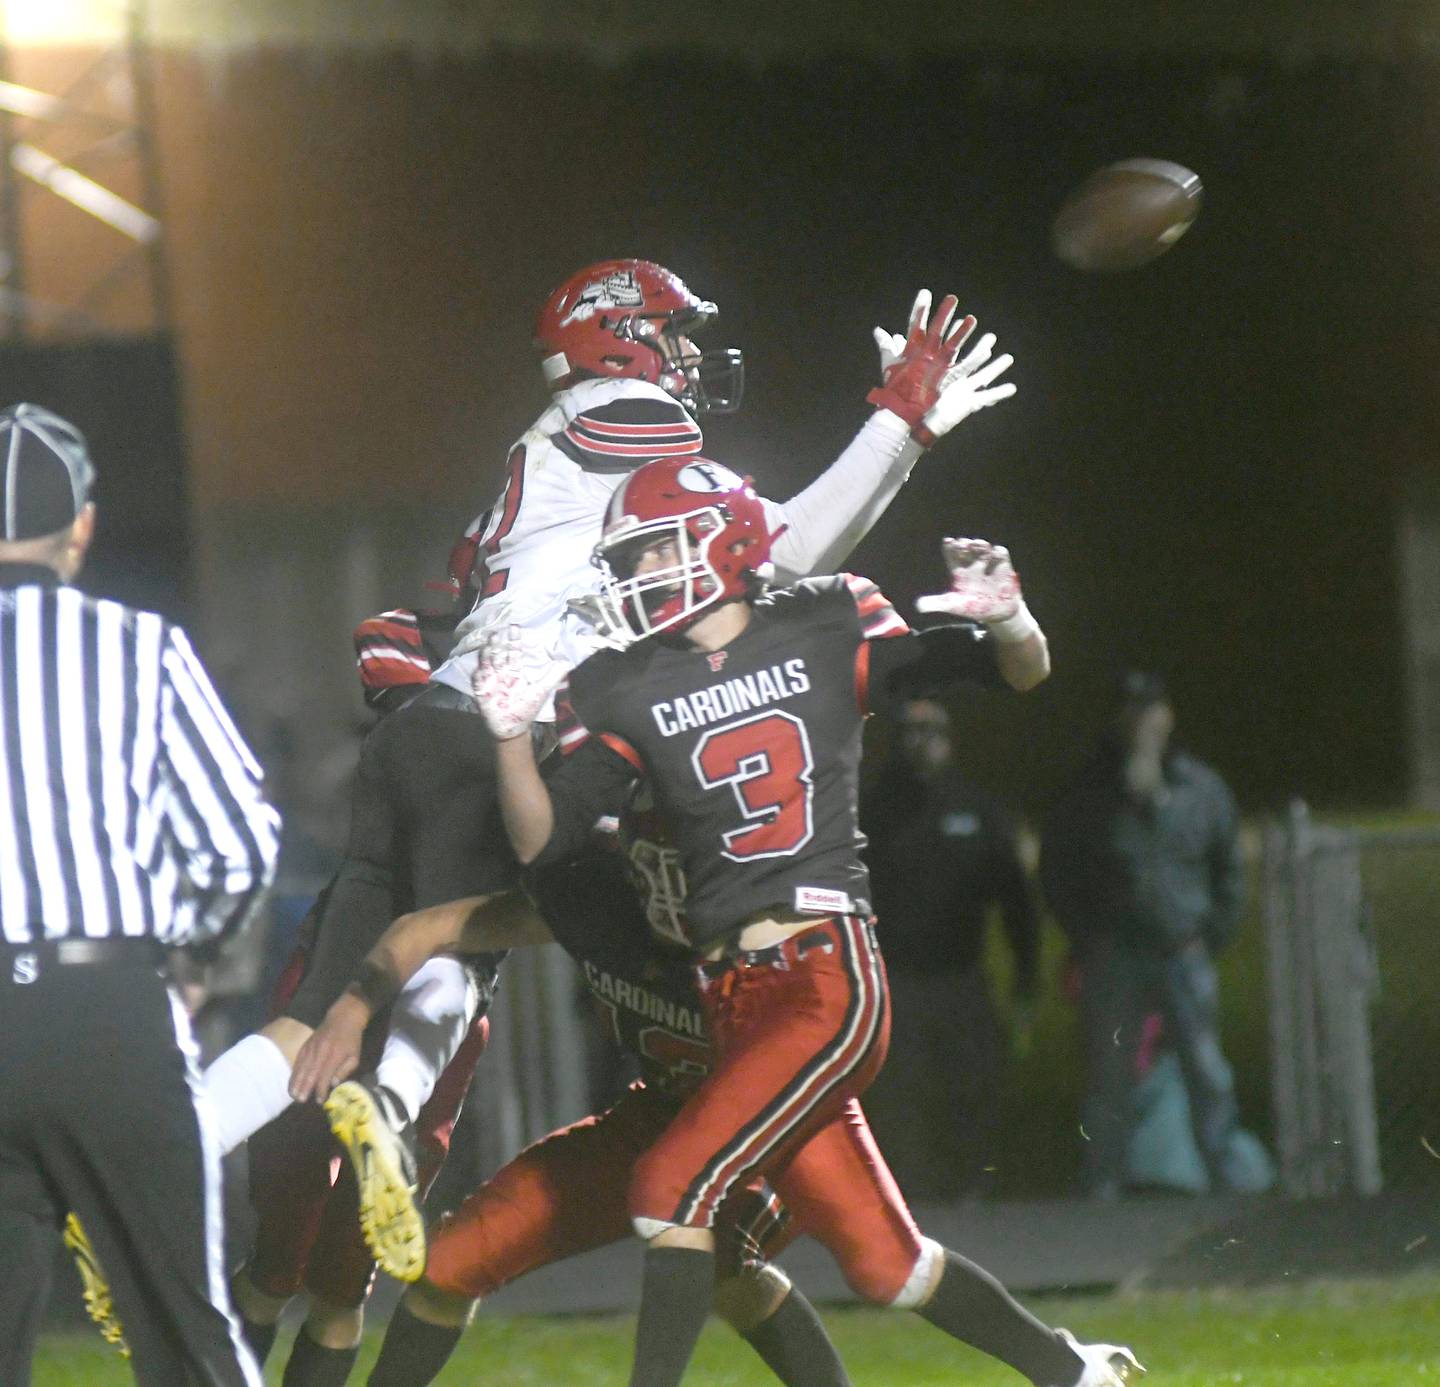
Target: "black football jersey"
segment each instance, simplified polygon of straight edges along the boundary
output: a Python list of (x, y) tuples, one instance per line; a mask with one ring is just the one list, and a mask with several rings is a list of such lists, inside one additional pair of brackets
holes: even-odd
[(558, 943), (573, 957), (620, 1047), (638, 1058), (646, 1085), (679, 1097), (687, 1096), (708, 1071), (710, 1054), (699, 1005), (695, 960), (687, 954), (654, 938), (620, 852), (593, 847), (571, 861), (540, 867), (527, 875), (527, 889)]
[(598, 814), (611, 811), (628, 783), (643, 775), (681, 854), (687, 886), (686, 915), (692, 945), (706, 948), (766, 908), (821, 915), (869, 911), (856, 803), (863, 720), (876, 691), (898, 692), (903, 670), (922, 677), (932, 664), (942, 683), (969, 676), (992, 680), (994, 655), (973, 628), (950, 627), (939, 643), (916, 636), (872, 582), (848, 574), (808, 580), (761, 597), (748, 627), (723, 649), (711, 652), (661, 638), (642, 641), (624, 651), (601, 651), (577, 668), (557, 704), (564, 763), (548, 783), (555, 809), (555, 829), (541, 860), (555, 860), (580, 851)]

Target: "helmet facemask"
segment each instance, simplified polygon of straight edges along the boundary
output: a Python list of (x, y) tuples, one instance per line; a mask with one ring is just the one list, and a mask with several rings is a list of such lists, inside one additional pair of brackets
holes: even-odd
[(743, 354), (739, 348), (699, 350), (690, 339), (690, 334), (704, 329), (716, 315), (715, 305), (707, 301), (694, 308), (653, 315), (628, 315), (617, 322), (614, 331), (617, 340), (636, 344), (656, 353), (659, 359), (654, 381), (693, 413), (727, 414), (738, 410), (743, 396), (744, 377)]
[[(629, 526), (621, 533), (609, 535), (596, 550), (593, 560), (602, 571), (601, 603), (607, 618), (638, 640), (669, 630), (682, 629), (725, 596), (725, 582), (709, 558), (711, 546), (720, 537), (726, 523), (719, 506), (707, 506), (685, 515), (662, 518)], [(637, 573), (635, 567), (644, 551), (667, 539), (673, 541), (677, 554), (676, 562)]]

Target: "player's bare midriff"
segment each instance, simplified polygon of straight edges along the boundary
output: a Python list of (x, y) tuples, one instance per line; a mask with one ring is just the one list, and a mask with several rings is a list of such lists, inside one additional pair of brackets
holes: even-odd
[(805, 914), (777, 907), (765, 907), (743, 920), (736, 929), (704, 955), (707, 961), (714, 961), (729, 955), (766, 948), (816, 925), (823, 917)]

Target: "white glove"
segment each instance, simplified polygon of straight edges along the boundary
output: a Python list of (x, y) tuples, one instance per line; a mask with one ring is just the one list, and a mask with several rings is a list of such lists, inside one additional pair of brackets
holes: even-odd
[(991, 384), (1013, 364), (1013, 356), (1007, 353), (990, 362), (996, 339), (994, 333), (986, 333), (978, 341), (973, 349), (944, 375), (941, 381), (939, 398), (914, 428), (916, 439), (928, 446), (951, 430), (968, 415), (1015, 395), (1017, 388), (1015, 383)]
[(588, 594), (567, 600), (567, 609), (586, 623), (595, 639), (598, 648), (625, 649), (635, 641), (635, 636), (617, 615), (612, 605), (598, 594)]
[(925, 613), (940, 613), (982, 623), (1000, 643), (1018, 643), (1040, 630), (1024, 602), (1019, 578), (1014, 569), (1007, 549), (982, 540), (945, 538), (942, 542), (942, 555), (950, 571), (950, 589), (945, 593), (923, 596), (916, 600), (916, 610)]
[(526, 733), (569, 670), (565, 663), (554, 658), (541, 640), (516, 624), (496, 630), (477, 650), (477, 662), (472, 678), (472, 695), (496, 740), (507, 740)]
[[(884, 381), (886, 374), (903, 353), (907, 340), (905, 334), (891, 333), (877, 325), (873, 330), (873, 337), (879, 352), (881, 380)], [(928, 291), (922, 291), (926, 296), (928, 303)]]

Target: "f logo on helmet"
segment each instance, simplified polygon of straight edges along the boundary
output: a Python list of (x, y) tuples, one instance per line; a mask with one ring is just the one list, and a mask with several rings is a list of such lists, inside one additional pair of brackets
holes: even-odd
[(733, 491), (743, 487), (745, 482), (735, 473), (725, 466), (708, 460), (703, 460), (683, 467), (676, 476), (677, 483), (687, 491), (702, 493)]
[(560, 326), (589, 319), (597, 310), (622, 308), (635, 309), (643, 306), (644, 298), (633, 272), (625, 270), (610, 273), (600, 280), (592, 282), (582, 289), (570, 311), (561, 319)]

